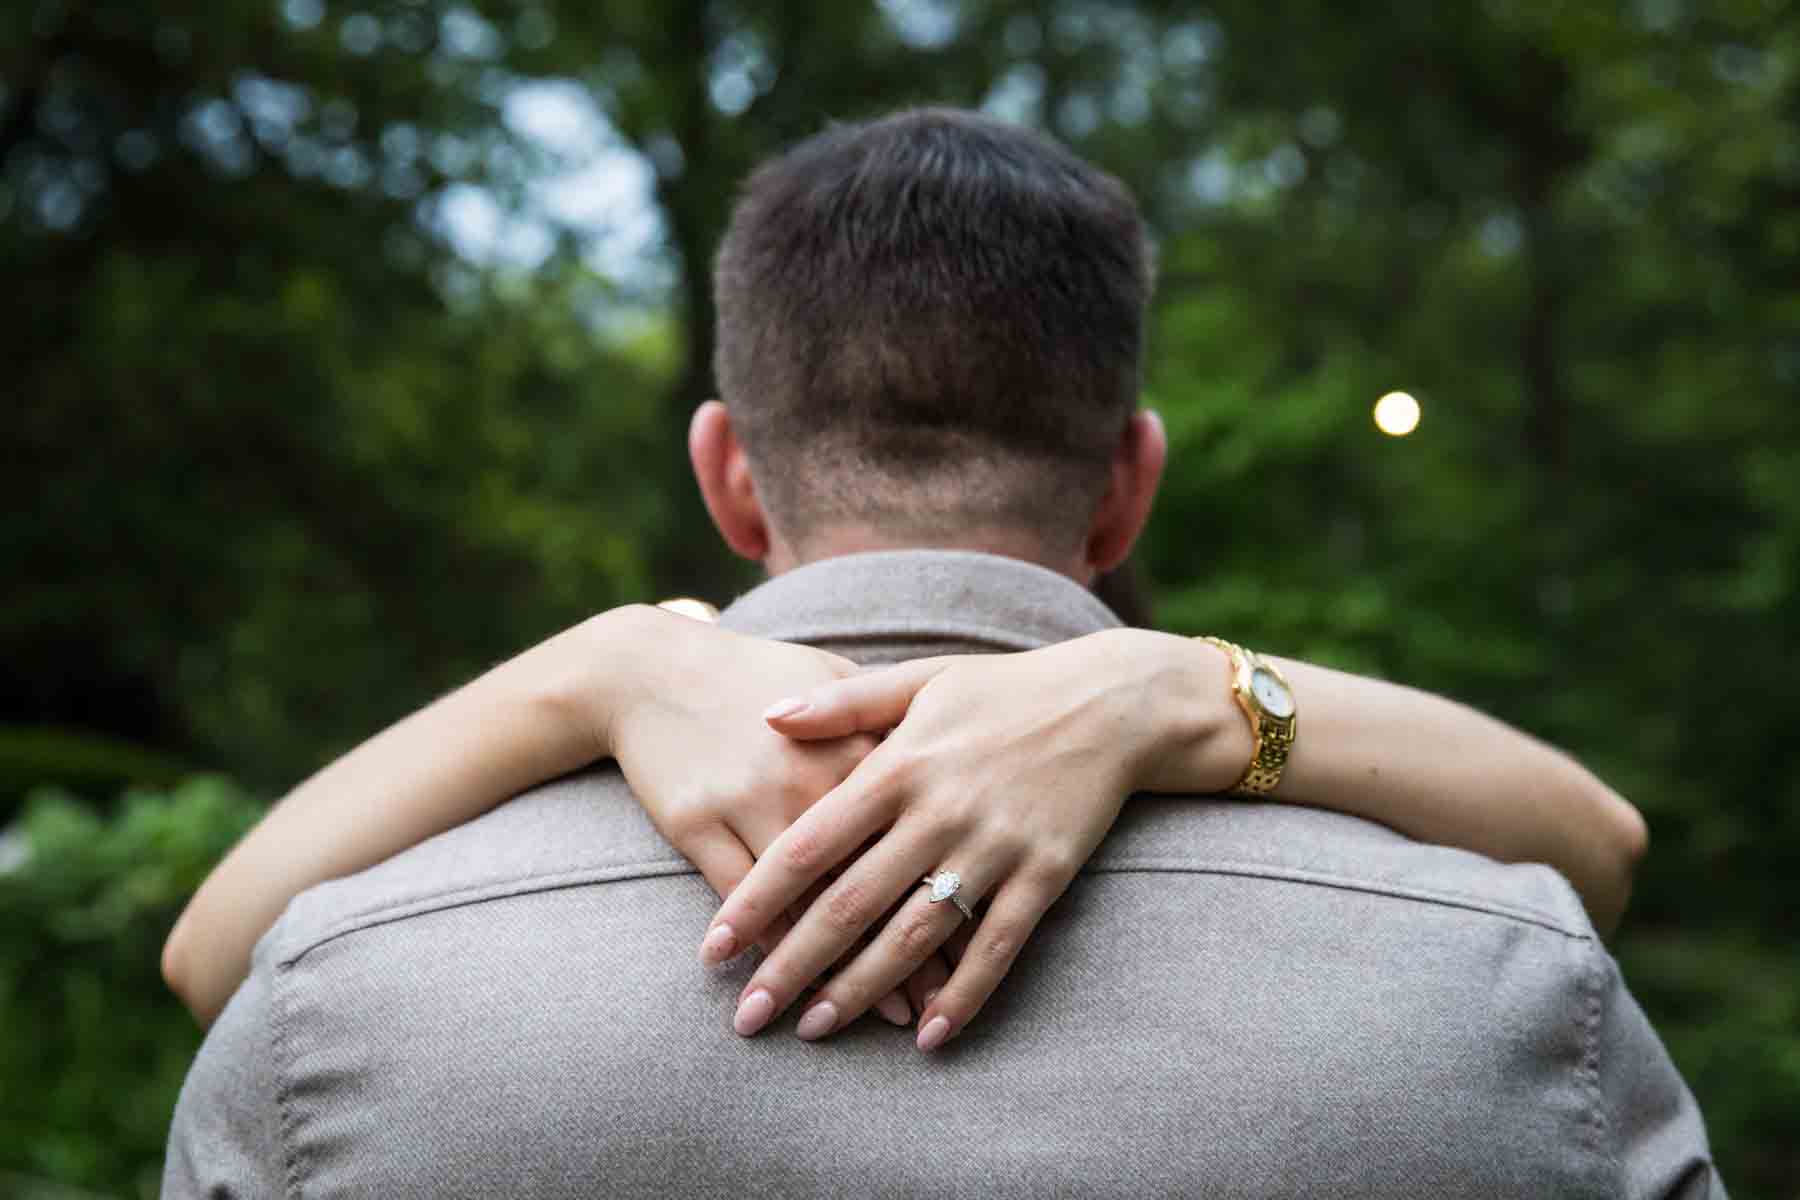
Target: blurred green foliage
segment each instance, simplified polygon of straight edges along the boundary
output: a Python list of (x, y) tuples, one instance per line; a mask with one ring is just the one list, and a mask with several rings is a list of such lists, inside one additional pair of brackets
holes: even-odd
[(220, 777), (195, 777), (167, 791), (129, 790), (106, 817), (65, 793), (37, 791), (1, 849), (6, 865), (0, 875), (0, 1025), (8, 1034), (0, 1043), (0, 1149), (0, 1193), (10, 1194), (7, 1170), (31, 1177), (155, 1194), (170, 1108), (201, 1037), (192, 1020), (161, 984), (160, 946), (182, 905), (218, 859), (260, 816), (260, 806)]
[[(449, 0), (28, 0), (0, 11), (0, 299), (9, 398), (0, 549), (16, 580), (0, 613), (0, 822), (38, 782), (77, 794), (33, 801), (8, 837), (25, 856), (0, 874), (0, 1192), (16, 1177), (129, 1195), (154, 1181), (162, 1125), (195, 1038), (155, 979), (156, 950), (182, 896), (248, 819), (252, 802), (215, 781), (152, 794), (199, 763), (271, 796), (368, 732), (508, 653), (602, 607), (676, 591), (724, 598), (747, 578), (718, 548), (685, 475), (681, 432), (711, 382), (710, 258), (737, 180), (756, 160), (827, 121), (929, 100), (981, 105), (1046, 128), (1132, 184), (1157, 232), (1162, 264), (1146, 388), (1172, 434), (1173, 466), (1138, 564), (1161, 623), (1390, 676), (1461, 697), (1574, 751), (1646, 811), (1655, 842), (1616, 952), (1705, 1107), (1723, 1170), (1739, 1196), (1789, 1195), (1800, 1172), (1800, 978), (1792, 879), (1800, 849), (1800, 604), (1800, 284), (1800, 5), (1774, 0), (1341, 6), (1318, 0), (891, 0), (860, 2)], [(534, 181), (581, 166), (583, 152), (534, 135), (520, 96), (584, 104), (642, 169), (659, 240), (647, 260), (621, 269), (600, 235), (545, 214)], [(543, 247), (497, 260), (459, 252), (455, 210), (474, 195), (532, 216)], [(1420, 397), (1424, 423), (1404, 440), (1376, 433), (1368, 409), (1392, 387)]]

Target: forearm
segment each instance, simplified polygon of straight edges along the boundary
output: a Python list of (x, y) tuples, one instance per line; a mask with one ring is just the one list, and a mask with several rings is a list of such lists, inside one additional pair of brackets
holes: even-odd
[(1420, 840), (1463, 847), (1503, 861), (1546, 862), (1562, 871), (1580, 894), (1597, 928), (1610, 934), (1629, 901), (1633, 869), (1647, 847), (1647, 831), (1637, 810), (1571, 757), (1469, 707), (1421, 691), (1303, 663), (1277, 660), (1293, 687), (1304, 722), (1276, 796), (1374, 819)]
[(163, 955), (163, 975), (203, 1025), (214, 1018), (247, 973), (253, 947), (293, 896), (316, 884), (358, 871), (481, 813), (513, 794), (609, 755), (604, 686), (596, 690), (592, 663), (623, 654), (633, 610), (621, 609), (589, 620), (521, 654), (381, 733), (314, 775), (282, 800), (212, 873), (190, 902), (168, 939)]
[[(1295, 661), (1275, 659), (1292, 686), (1298, 714), (1298, 736), (1273, 799), (1332, 809), (1379, 822), (1419, 840), (1468, 849), (1500, 860), (1544, 862), (1560, 870), (1577, 890), (1598, 930), (1611, 932), (1629, 900), (1632, 873), (1648, 841), (1642, 818), (1633, 807), (1570, 757), (1471, 708), (1418, 690)], [(1197, 735), (1193, 716), (1174, 718), (1170, 743), (1181, 748), (1162, 768), (1196, 790), (1218, 791), (1250, 760), (1251, 738), (1248, 722), (1229, 700), (1228, 670), (1223, 653), (1202, 642), (1173, 638), (1163, 649), (1186, 659), (1188, 669), (1170, 674), (1159, 695), (1164, 706), (1188, 704), (1211, 716)]]

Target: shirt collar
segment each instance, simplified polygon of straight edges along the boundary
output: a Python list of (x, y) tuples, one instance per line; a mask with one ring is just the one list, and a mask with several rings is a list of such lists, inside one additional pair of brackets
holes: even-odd
[(898, 550), (841, 555), (807, 564), (770, 579), (738, 599), (722, 614), (721, 622), (729, 628), (774, 639), (806, 643), (888, 639), (955, 641), (1002, 650), (1027, 650), (1121, 625), (1119, 619), (1093, 593), (1062, 574), (1020, 559), (976, 552), (944, 550)]

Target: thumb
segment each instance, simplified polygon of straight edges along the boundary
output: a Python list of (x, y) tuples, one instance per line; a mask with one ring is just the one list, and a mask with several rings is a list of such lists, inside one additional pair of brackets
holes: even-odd
[(777, 702), (764, 713), (764, 719), (775, 731), (799, 741), (842, 737), (853, 733), (884, 731), (900, 723), (920, 689), (955, 661), (954, 656), (939, 656), (872, 670), (823, 685)]

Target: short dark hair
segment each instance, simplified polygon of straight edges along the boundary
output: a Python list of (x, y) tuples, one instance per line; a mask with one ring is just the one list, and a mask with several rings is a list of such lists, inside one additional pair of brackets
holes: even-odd
[(835, 125), (755, 170), (742, 191), (716, 262), (717, 383), (744, 445), (770, 518), (792, 538), (831, 522), (861, 521), (928, 534), (981, 524), (1028, 528), (1055, 542), (1082, 535), (1108, 479), (1107, 465), (1138, 398), (1143, 315), (1151, 288), (1151, 256), (1142, 220), (1125, 186), (1042, 135), (970, 112), (936, 108), (905, 111), (873, 122)]

